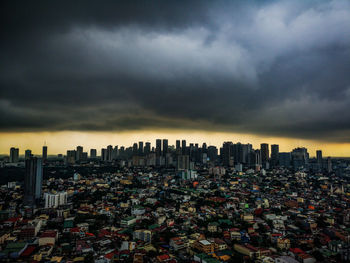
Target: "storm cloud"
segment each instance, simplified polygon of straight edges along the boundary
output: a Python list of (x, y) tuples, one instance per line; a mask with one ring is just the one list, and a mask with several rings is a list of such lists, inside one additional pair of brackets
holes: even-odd
[(184, 129), (249, 133), (276, 136), (324, 140), (338, 142), (350, 142), (350, 1), (333, 1), (137, 1), (132, 3), (128, 1), (62, 1), (22, 2), (12, 1), (2, 2), (0, 54), (0, 131), (60, 131), (65, 130), (94, 131), (113, 131), (147, 129)]

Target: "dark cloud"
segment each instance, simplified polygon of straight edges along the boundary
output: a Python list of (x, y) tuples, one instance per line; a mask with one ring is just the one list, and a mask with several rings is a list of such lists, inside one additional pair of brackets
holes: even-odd
[(136, 2), (104, 1), (96, 2), (80, 1), (58, 2), (46, 1), (33, 3), (12, 1), (2, 2), (0, 54), (0, 127), (2, 131), (111, 130), (129, 130), (163, 128), (245, 132), (268, 135), (340, 141), (350, 141), (350, 73), (350, 2), (336, 1), (239, 1), (168, 1)]

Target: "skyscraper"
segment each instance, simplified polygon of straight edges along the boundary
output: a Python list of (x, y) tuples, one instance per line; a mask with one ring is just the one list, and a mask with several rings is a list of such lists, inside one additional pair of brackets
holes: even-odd
[(30, 149), (26, 149), (28, 150), (25, 150), (25, 160), (28, 160), (32, 155), (32, 153)]
[(157, 139), (156, 142), (156, 155), (157, 157), (161, 156), (161, 139)]
[(19, 149), (17, 148), (12, 147), (11, 149), (10, 147), (10, 163), (17, 163), (19, 160)]
[(165, 157), (168, 152), (168, 139), (163, 139), (163, 156)]
[(328, 157), (327, 160), (327, 172), (330, 173), (332, 172), (332, 164), (331, 157)]
[(234, 159), (233, 154), (233, 143), (231, 142), (225, 142), (223, 143), (222, 159), (223, 165), (228, 167), (229, 166), (233, 166), (234, 162), (233, 164)]
[(182, 147), (181, 145), (182, 150), (182, 154), (185, 155), (186, 153), (186, 140), (182, 140)]
[(107, 157), (106, 157), (108, 162), (111, 162), (112, 160), (113, 146), (112, 145), (108, 145), (107, 148)]
[(293, 168), (296, 170), (302, 168), (308, 168), (309, 155), (306, 148), (302, 147), (301, 149), (300, 147), (293, 149), (292, 153), (292, 158)]
[(42, 149), (42, 158), (44, 164), (47, 160), (47, 146), (44, 145)]
[(107, 149), (106, 148), (102, 148), (101, 151), (101, 160), (103, 161), (107, 161)]
[(276, 167), (278, 165), (279, 157), (279, 145), (275, 144), (274, 144), (272, 145), (271, 146), (271, 163), (272, 167)]
[(90, 149), (90, 158), (96, 158), (97, 156), (97, 150), (95, 149)]
[(143, 155), (144, 151), (144, 148), (143, 143), (141, 140), (139, 143), (138, 149), (139, 155)]
[(181, 146), (180, 145), (180, 140), (176, 140), (176, 150), (179, 150)]
[(267, 162), (268, 164), (269, 158), (269, 144), (265, 143), (262, 143), (261, 146), (261, 161), (263, 166), (265, 166)]
[(25, 161), (25, 168), (24, 191), (24, 203), (27, 205), (33, 206), (37, 200), (41, 198), (42, 185), (43, 173), (42, 160), (41, 158), (31, 157), (31, 158)]
[(144, 153), (147, 155), (148, 154), (151, 152), (151, 143), (150, 142), (146, 142), (145, 145), (144, 149)]
[(188, 155), (179, 155), (177, 159), (177, 169), (180, 170), (188, 170), (190, 168), (190, 164), (189, 157)]
[(137, 155), (138, 153), (138, 147), (137, 143), (134, 143), (132, 149), (132, 151), (133, 155)]
[(83, 147), (81, 146), (77, 146), (76, 151), (76, 161), (81, 161), (82, 159), (83, 151)]
[(292, 157), (290, 152), (281, 152), (283, 153), (279, 153), (279, 166), (283, 167), (288, 168), (291, 166)]
[(316, 153), (317, 162), (319, 169), (322, 169), (323, 167), (323, 161), (322, 152), (321, 150), (317, 150)]

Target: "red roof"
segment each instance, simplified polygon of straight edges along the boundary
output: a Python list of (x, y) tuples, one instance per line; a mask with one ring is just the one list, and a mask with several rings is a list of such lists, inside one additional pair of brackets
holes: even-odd
[(115, 254), (114, 250), (113, 252), (111, 252), (105, 255), (104, 257), (110, 260), (111, 259), (112, 259)]
[(305, 252), (299, 248), (290, 248), (290, 251), (295, 254), (304, 254)]
[(57, 232), (55, 231), (46, 231), (42, 233), (40, 237), (42, 238), (49, 237), (55, 238), (57, 236)]
[(159, 259), (163, 261), (164, 260), (170, 259), (170, 256), (166, 254), (165, 254), (158, 256)]
[(30, 256), (33, 252), (35, 250), (36, 246), (35, 246), (31, 245), (33, 246), (28, 246), (21, 254), (22, 257), (26, 257)]
[(80, 229), (76, 227), (75, 228), (71, 228), (70, 231), (71, 232), (80, 232)]

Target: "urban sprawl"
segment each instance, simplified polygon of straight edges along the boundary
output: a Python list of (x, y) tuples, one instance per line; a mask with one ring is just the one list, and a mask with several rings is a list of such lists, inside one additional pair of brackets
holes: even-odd
[(195, 144), (177, 140), (175, 145), (168, 145), (168, 139), (157, 139), (155, 144), (139, 142), (130, 147), (107, 146), (97, 154), (97, 149), (90, 149), (87, 153), (81, 145), (63, 154), (49, 155), (48, 147), (44, 145), (41, 156), (32, 155), (31, 150), (25, 150), (24, 155), (20, 157), (18, 148), (11, 148), (9, 156), (0, 157), (1, 196), (0, 203), (0, 262), (95, 262), (99, 263), (122, 262), (162, 262), (166, 263), (187, 262), (209, 263), (230, 262), (291, 263), (338, 262), (350, 262), (350, 158), (323, 158), (321, 150), (317, 151), (314, 158), (310, 158), (307, 148), (301, 147), (288, 152), (279, 152), (279, 145), (261, 144), (258, 150), (250, 144), (226, 142), (220, 147)]

